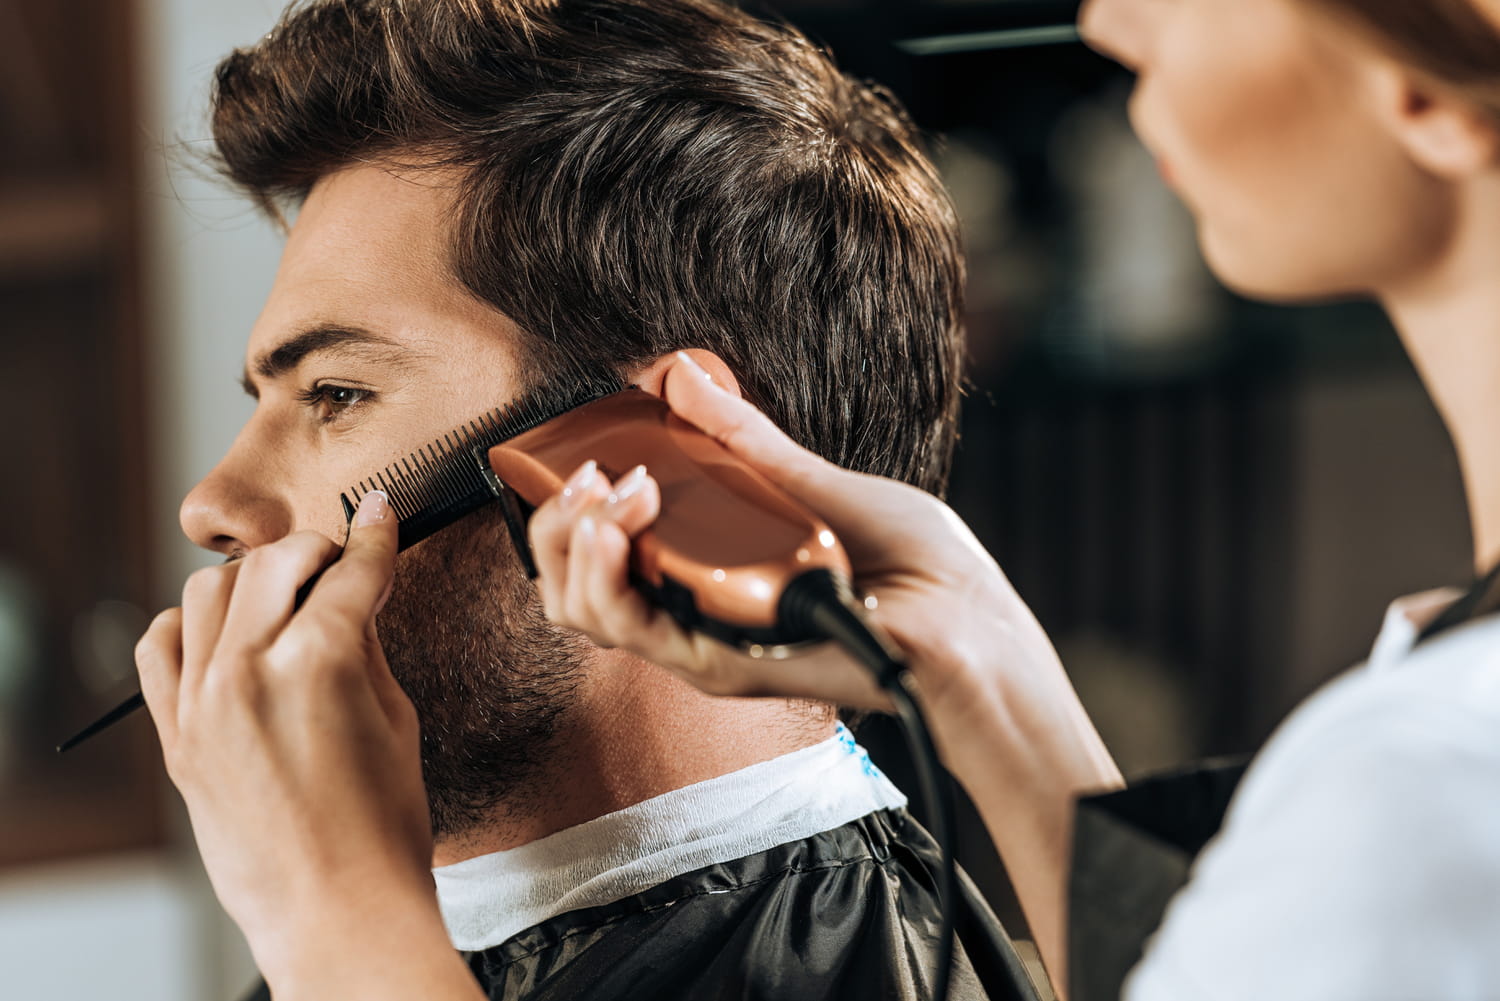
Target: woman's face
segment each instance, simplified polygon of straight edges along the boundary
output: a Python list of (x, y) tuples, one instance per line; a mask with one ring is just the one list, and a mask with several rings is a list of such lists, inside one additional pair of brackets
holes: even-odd
[(1399, 93), (1393, 62), (1354, 30), (1300, 0), (1088, 0), (1079, 22), (1086, 41), (1139, 74), (1130, 114), (1141, 139), (1161, 163), (1163, 174), (1196, 216), (1204, 254), (1222, 281), (1246, 294), (1283, 301), (1378, 291), (1408, 278), (1441, 248), (1451, 213), (1445, 210), (1446, 186), (1417, 167), (1397, 140), (1392, 115)]

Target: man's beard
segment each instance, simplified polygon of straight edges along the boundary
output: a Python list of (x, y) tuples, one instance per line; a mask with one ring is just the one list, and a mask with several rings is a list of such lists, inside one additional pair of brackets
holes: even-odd
[(559, 739), (591, 645), (580, 635), (549, 623), (534, 587), (525, 577), (497, 506), (468, 517), (398, 558), (392, 595), (379, 616), (379, 635), (394, 676), (415, 705), (421, 728), (422, 762), (434, 837), (444, 839), (464, 835), (500, 813), (527, 813), (527, 792), (558, 758)]

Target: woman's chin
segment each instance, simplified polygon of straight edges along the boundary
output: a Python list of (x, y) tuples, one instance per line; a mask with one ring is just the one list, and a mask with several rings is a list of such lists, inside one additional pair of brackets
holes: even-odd
[(1335, 281), (1328, 275), (1326, 266), (1297, 253), (1297, 248), (1284, 247), (1249, 249), (1243, 245), (1214, 239), (1213, 235), (1199, 227), (1200, 245), (1210, 271), (1227, 289), (1244, 298), (1279, 305), (1292, 305), (1346, 298), (1361, 293), (1353, 284)]

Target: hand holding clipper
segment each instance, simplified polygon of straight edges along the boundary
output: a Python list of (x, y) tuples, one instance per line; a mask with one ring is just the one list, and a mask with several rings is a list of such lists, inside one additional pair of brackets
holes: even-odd
[(649, 470), (662, 517), (639, 531), (631, 548), (631, 574), (636, 585), (686, 628), (700, 631), (757, 656), (782, 654), (787, 645), (823, 638), (780, 608), (783, 596), (806, 574), (825, 574), (847, 583), (851, 568), (841, 545), (825, 523), (736, 458), (718, 442), (672, 413), (664, 400), (632, 388), (585, 405), (489, 449), (488, 458), (496, 475), (530, 505), (536, 508), (563, 491), (568, 475), (586, 461), (595, 462), (605, 477), (617, 478), (629, 470)]

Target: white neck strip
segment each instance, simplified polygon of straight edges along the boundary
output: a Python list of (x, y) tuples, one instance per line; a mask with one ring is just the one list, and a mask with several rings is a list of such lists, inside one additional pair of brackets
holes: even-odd
[(492, 947), (541, 922), (570, 911), (610, 903), (705, 866), (731, 861), (836, 828), (877, 810), (905, 807), (907, 799), (873, 764), (841, 723), (835, 736), (813, 746), (712, 779), (672, 791), (516, 848), (473, 858), (433, 870), (442, 914), (455, 947), (468, 952)]

